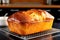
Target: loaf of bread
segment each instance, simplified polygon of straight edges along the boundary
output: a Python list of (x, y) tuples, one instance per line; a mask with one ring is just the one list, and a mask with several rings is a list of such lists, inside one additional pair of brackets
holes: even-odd
[(10, 31), (21, 35), (27, 35), (36, 33), (48, 30), (52, 29), (52, 26), (54, 18), (52, 15), (47, 12), (43, 10), (37, 9), (33, 9), (25, 11), (20, 11), (15, 13), (8, 17), (7, 22), (8, 20), (8, 27)]

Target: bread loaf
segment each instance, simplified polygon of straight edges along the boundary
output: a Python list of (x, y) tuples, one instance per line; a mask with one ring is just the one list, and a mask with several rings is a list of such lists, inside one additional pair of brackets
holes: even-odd
[(33, 9), (25, 11), (20, 11), (15, 13), (8, 17), (7, 22), (8, 20), (8, 27), (10, 31), (21, 35), (27, 35), (36, 33), (48, 30), (52, 29), (52, 26), (54, 18), (52, 15), (47, 12), (43, 10), (37, 9)]

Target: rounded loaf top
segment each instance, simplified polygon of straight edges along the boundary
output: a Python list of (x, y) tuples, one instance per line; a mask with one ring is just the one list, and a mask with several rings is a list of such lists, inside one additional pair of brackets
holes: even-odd
[(48, 17), (53, 18), (55, 18), (49, 14), (47, 14), (49, 13), (43, 10), (37, 9), (32, 9), (30, 10), (24, 11), (20, 11), (13, 14), (8, 17), (8, 21), (11, 21), (20, 22), (24, 23), (22, 22), (27, 23), (31, 23), (40, 22), (44, 22), (42, 21), (46, 20), (46, 18), (50, 18)]

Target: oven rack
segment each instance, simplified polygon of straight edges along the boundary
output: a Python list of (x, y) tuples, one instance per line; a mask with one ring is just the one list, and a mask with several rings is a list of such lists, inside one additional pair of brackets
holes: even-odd
[(0, 30), (8, 34), (9, 35), (11, 35), (24, 40), (27, 40), (35, 38), (44, 36), (56, 33), (60, 32), (60, 29), (53, 28), (50, 30), (49, 30), (42, 32), (37, 33), (29, 35), (23, 36), (10, 32), (8, 28), (6, 27), (4, 28), (0, 28)]

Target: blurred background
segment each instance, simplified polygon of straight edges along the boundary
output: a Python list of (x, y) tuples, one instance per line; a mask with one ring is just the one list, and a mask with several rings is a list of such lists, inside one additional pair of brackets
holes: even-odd
[[(4, 28), (8, 26), (7, 21), (8, 16), (9, 16), (16, 12), (24, 10), (35, 9), (40, 9), (45, 10), (51, 14), (55, 17), (53, 24), (53, 26), (51, 27), (60, 29), (60, 0), (0, 0), (0, 28)], [(49, 38), (49, 37), (53, 37), (51, 36), (49, 36), (48, 39), (46, 40), (59, 40), (60, 37), (52, 38), (54, 39)], [(12, 35), (10, 39), (8, 38), (10, 40), (11, 40), (11, 38), (15, 40), (15, 39), (18, 40), (16, 39), (20, 40), (22, 40), (15, 37), (13, 37)], [(34, 40), (40, 40), (40, 38), (36, 38), (38, 39), (31, 39)], [(3, 32), (1, 33), (3, 36), (4, 39), (4, 35), (2, 34), (4, 32), (0, 31)], [(44, 37), (41, 39), (42, 40)], [(59, 32), (58, 34), (60, 34)], [(3, 40), (2, 38), (1, 40)], [(0, 37), (1, 37), (1, 36), (0, 35)], [(6, 37), (6, 36), (5, 35), (5, 37)], [(7, 40), (7, 37), (6, 39)]]

